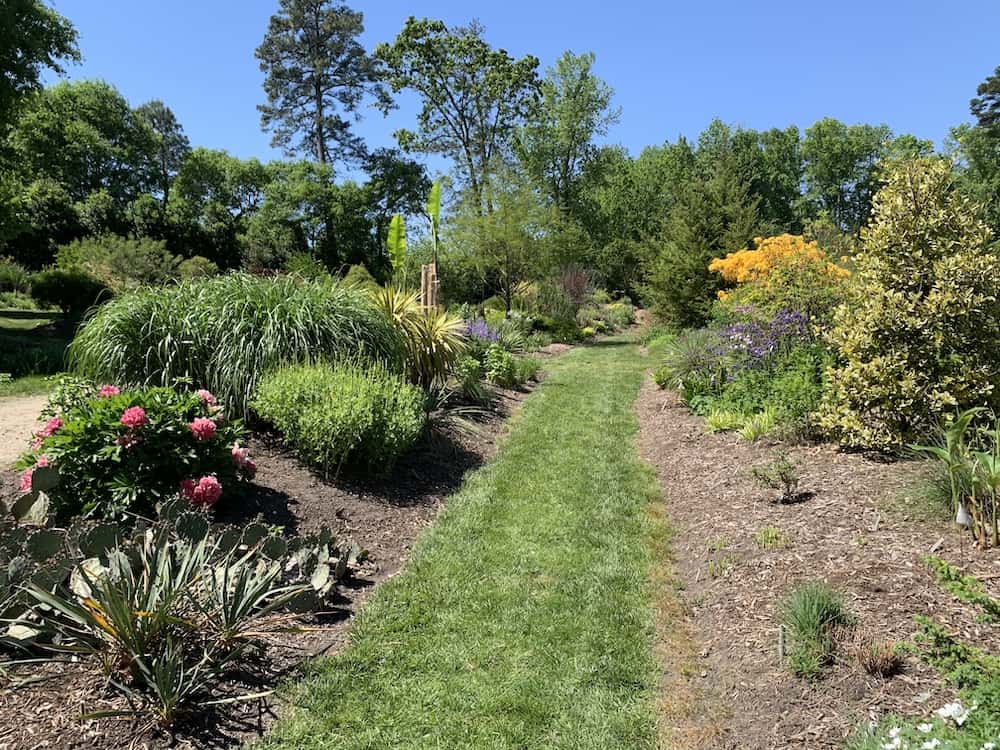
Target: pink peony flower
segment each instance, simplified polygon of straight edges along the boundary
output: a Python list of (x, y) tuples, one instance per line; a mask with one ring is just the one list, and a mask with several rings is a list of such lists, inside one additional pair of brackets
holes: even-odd
[(33, 469), (29, 469), (24, 471), (21, 477), (20, 486), (20, 491), (23, 493), (30, 493), (32, 488), (32, 481)]
[(216, 424), (210, 419), (202, 417), (197, 417), (193, 422), (188, 425), (196, 440), (203, 441), (207, 441), (213, 438), (216, 432)]
[(253, 478), (256, 474), (257, 470), (257, 466), (255, 462), (251, 459), (247, 458), (242, 465), (243, 470), (245, 471), (249, 478)]
[(231, 449), (231, 454), (234, 461), (238, 466), (243, 466), (249, 457), (249, 451), (246, 447), (242, 447), (236, 442)]
[(215, 476), (203, 476), (196, 483), (192, 478), (181, 481), (181, 495), (195, 505), (212, 506), (220, 499), (222, 492), (222, 487)]
[(58, 417), (54, 417), (48, 421), (43, 429), (37, 434), (43, 438), (54, 435), (62, 427), (64, 423), (62, 419)]
[(130, 429), (138, 429), (148, 424), (148, 419), (144, 410), (141, 407), (135, 406), (125, 410), (121, 418), (121, 423)]
[(113, 385), (105, 384), (100, 387), (98, 394), (98, 398), (108, 398), (119, 395), (121, 392), (119, 388)]
[(205, 406), (214, 406), (217, 402), (215, 396), (209, 391), (205, 389), (198, 389), (196, 394)]
[(38, 456), (36, 462), (36, 466), (41, 467), (49, 467), (50, 463), (48, 456), (44, 454)]

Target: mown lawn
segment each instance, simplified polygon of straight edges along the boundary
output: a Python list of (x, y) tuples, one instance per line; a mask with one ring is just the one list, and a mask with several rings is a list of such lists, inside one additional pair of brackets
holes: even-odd
[(0, 381), (0, 396), (27, 395), (43, 393), (51, 389), (52, 382), (45, 380), (44, 376), (56, 374), (65, 368), (65, 351), (73, 333), (60, 323), (59, 313), (18, 310), (0, 310), (0, 372), (14, 377), (13, 382)]
[(656, 734), (654, 710), (656, 671), (651, 651), (653, 619), (649, 578), (651, 521), (646, 509), (658, 492), (651, 472), (636, 458), (633, 439), (637, 426), (631, 408), (647, 363), (634, 345), (616, 339), (572, 352), (549, 364), (549, 378), (525, 404), (498, 458), (473, 476), (419, 543), (404, 573), (381, 587), (355, 626), (353, 644), (340, 656), (316, 663), (309, 677), (289, 690), (294, 708), (262, 745), (297, 750), (368, 748), (498, 748), (637, 749), (654, 747)]

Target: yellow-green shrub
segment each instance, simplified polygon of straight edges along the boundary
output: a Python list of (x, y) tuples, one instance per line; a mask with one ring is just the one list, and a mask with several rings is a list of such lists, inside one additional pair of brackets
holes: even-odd
[(1000, 260), (987, 249), (991, 231), (978, 216), (977, 207), (955, 189), (949, 163), (939, 159), (921, 159), (893, 164), (887, 174), (887, 184), (875, 197), (872, 223), (863, 235), (863, 250), (857, 258), (856, 282), (851, 301), (837, 308), (830, 337), (845, 362), (832, 370), (819, 417), (819, 424), (848, 446), (894, 450), (921, 436), (958, 408), (996, 404), (995, 384), (1000, 376)]

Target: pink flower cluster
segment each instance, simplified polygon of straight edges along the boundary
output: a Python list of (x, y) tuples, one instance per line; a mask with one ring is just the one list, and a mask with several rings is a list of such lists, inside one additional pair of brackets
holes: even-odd
[(207, 441), (212, 439), (216, 433), (216, 424), (209, 418), (199, 417), (189, 424), (189, 428), (197, 441)]
[(197, 480), (191, 479), (182, 480), (180, 488), (181, 495), (194, 505), (210, 507), (217, 503), (222, 493), (222, 487), (218, 480), (215, 476), (204, 476)]
[(209, 391), (205, 389), (198, 389), (196, 394), (205, 406), (212, 406), (216, 405), (217, 401), (216, 397)]
[(55, 434), (64, 424), (63, 420), (57, 416), (48, 421), (42, 430), (35, 434), (34, 438), (31, 443), (32, 448), (36, 449), (40, 448), (45, 438), (49, 437)]
[(48, 457), (44, 454), (41, 454), (36, 461), (36, 466), (23, 472), (20, 483), (20, 491), (23, 493), (29, 493), (32, 489), (32, 481), (34, 469), (38, 467), (46, 467), (50, 465)]
[(121, 392), (119, 388), (113, 385), (107, 384), (101, 386), (97, 394), (98, 398), (108, 398), (119, 395)]
[(237, 443), (233, 445), (231, 453), (233, 459), (237, 466), (245, 472), (251, 478), (256, 475), (257, 467), (256, 463), (249, 457), (249, 451), (246, 447), (242, 447)]
[(148, 418), (143, 408), (138, 406), (128, 408), (124, 411), (120, 421), (125, 426), (132, 430), (139, 429), (148, 424)]

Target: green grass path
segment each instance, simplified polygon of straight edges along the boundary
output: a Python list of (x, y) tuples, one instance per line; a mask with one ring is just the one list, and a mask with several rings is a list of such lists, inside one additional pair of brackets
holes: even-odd
[(658, 491), (652, 474), (635, 456), (633, 403), (648, 361), (628, 342), (614, 340), (574, 351), (550, 363), (548, 378), (524, 405), (498, 458), (474, 474), (419, 543), (403, 574), (381, 586), (356, 624), (351, 646), (339, 656), (316, 663), (309, 677), (290, 690), (294, 708), (263, 745), (291, 750), (374, 748), (492, 749), (497, 748), (638, 749), (654, 747), (656, 671), (652, 654), (653, 616), (649, 578), (651, 525), (645, 510)]

